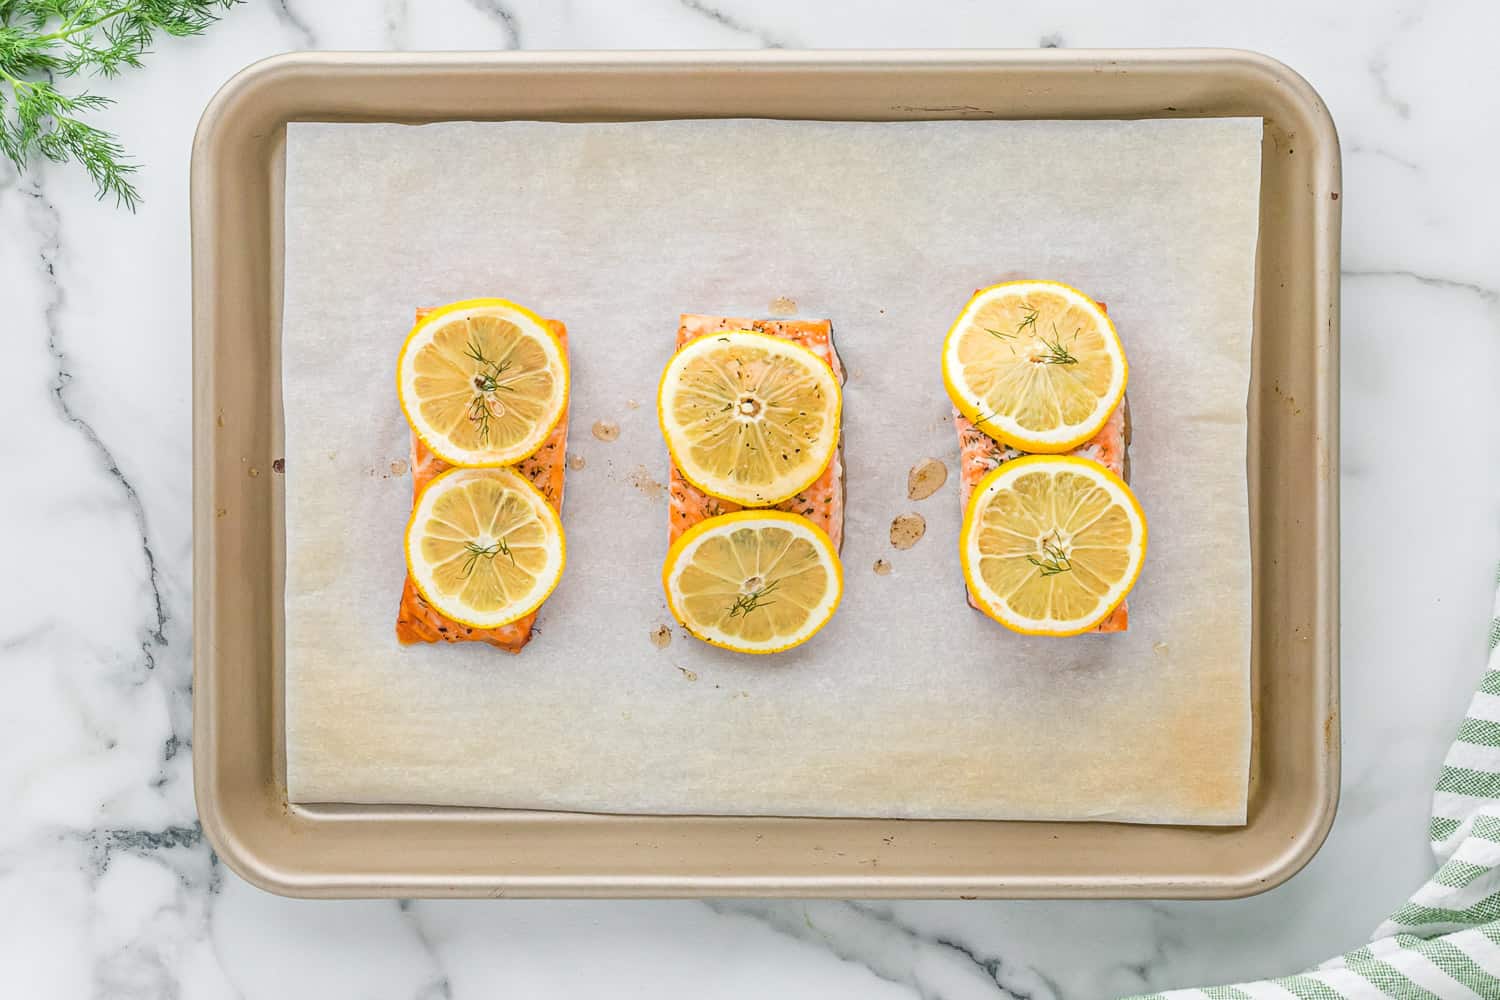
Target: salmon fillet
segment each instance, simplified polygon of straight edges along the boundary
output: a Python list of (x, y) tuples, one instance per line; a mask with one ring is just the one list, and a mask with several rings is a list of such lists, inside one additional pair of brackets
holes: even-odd
[[(402, 644), (481, 641), (517, 654), (532, 638), (537, 611), (509, 624), (494, 628), (477, 628), (452, 620), (426, 602), (407, 573), (404, 583), (396, 627), (397, 638)], [(568, 421), (566, 406), (557, 424), (536, 453), (516, 464), (515, 468), (541, 492), (551, 506), (560, 513), (563, 499)], [(416, 433), (411, 432), (411, 469), (413, 480), (413, 503), (430, 480), (452, 467), (429, 450)], [(561, 343), (565, 354), (567, 347), (567, 330), (562, 322), (550, 319), (545, 321)], [(419, 322), (431, 309), (417, 309), (416, 318)]]
[[(763, 320), (690, 314), (682, 314), (676, 342), (677, 349), (703, 336), (727, 330), (753, 330), (786, 339), (808, 348), (829, 364), (840, 383), (844, 382), (844, 370), (832, 341), (831, 321)], [(837, 552), (841, 551), (845, 496), (841, 437), (840, 443), (829, 466), (811, 486), (773, 508), (805, 517), (828, 534)], [(707, 518), (744, 509), (740, 505), (708, 496), (686, 480), (673, 462), (669, 482), (669, 537), (673, 542), (687, 529)]]
[[(991, 438), (955, 409), (953, 413), (960, 444), (960, 496), (962, 509), (966, 511), (973, 491), (984, 476), (1004, 462), (1027, 454)], [(1105, 425), (1096, 436), (1067, 454), (1093, 460), (1118, 475), (1128, 483), (1130, 476), (1129, 444), (1131, 432), (1128, 397), (1122, 396), (1121, 402), (1111, 414)], [(1100, 633), (1124, 632), (1128, 629), (1127, 600), (1123, 602), (1092, 631)], [(979, 608), (971, 591), (967, 595), (971, 607)], [(1108, 308), (1100, 301), (1101, 310)]]

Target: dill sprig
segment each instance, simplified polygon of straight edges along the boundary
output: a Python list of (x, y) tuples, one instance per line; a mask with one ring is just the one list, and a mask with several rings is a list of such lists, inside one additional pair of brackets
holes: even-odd
[(1014, 333), (988, 327), (983, 328), (986, 332), (1000, 340), (1014, 340), (1029, 332), (1034, 333), (1039, 314), (1038, 310), (1029, 303), (1021, 302), (1021, 308), (1025, 312)]
[[(1050, 341), (1044, 337), (1040, 337), (1046, 351), (1032, 359), (1044, 364), (1065, 365), (1079, 364), (1078, 358), (1072, 355), (1062, 342), (1055, 323), (1052, 325), (1053, 337)], [(1075, 330), (1073, 339), (1075, 342), (1079, 331)]]
[(514, 391), (513, 387), (500, 382), (500, 377), (512, 366), (510, 359), (497, 363), (485, 358), (481, 345), (470, 339), (464, 355), (476, 362), (480, 367), (474, 378), (476, 393), (469, 405), (467, 417), (478, 425), (478, 432), (481, 442), (488, 444), (491, 419), (493, 415), (494, 394), (498, 391)]
[(777, 587), (780, 581), (774, 580), (748, 593), (739, 595), (728, 611), (728, 618), (734, 618), (748, 614), (758, 608), (776, 603), (765, 599), (766, 595), (771, 594)]
[(492, 559), (498, 554), (505, 554), (515, 566), (514, 556), (504, 539), (498, 539), (489, 546), (481, 546), (472, 541), (465, 542), (464, 547), (469, 553), (460, 571), (464, 577), (468, 577), (472, 572), (480, 558)]
[(1025, 313), (1016, 330), (1016, 337), (1029, 332), (1034, 333), (1039, 314), (1037, 308), (1026, 302), (1022, 302), (1021, 307)]
[(141, 197), (129, 178), (138, 170), (114, 135), (83, 120), (85, 115), (111, 105), (111, 99), (85, 91), (70, 95), (57, 89), (58, 80), (84, 75), (109, 78), (128, 68), (139, 68), (157, 33), (178, 37), (200, 34), (224, 11), (243, 0), (0, 0), (0, 152), (22, 172), (37, 156), (56, 163), (77, 162), (89, 175), (101, 200), (110, 197), (133, 212)]
[(1032, 555), (1027, 556), (1028, 562), (1039, 568), (1041, 577), (1045, 577), (1071, 571), (1072, 567), (1066, 551), (1062, 547), (1059, 540), (1054, 537), (1052, 540), (1043, 540), (1042, 544), (1043, 556), (1039, 557)]

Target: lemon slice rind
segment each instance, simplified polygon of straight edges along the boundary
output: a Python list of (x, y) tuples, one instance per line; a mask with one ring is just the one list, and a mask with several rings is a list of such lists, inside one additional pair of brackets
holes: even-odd
[[(658, 387), (658, 419), (673, 462), (687, 481), (709, 496), (750, 507), (770, 507), (797, 495), (818, 480), (831, 462), (838, 447), (843, 393), (831, 366), (810, 349), (787, 339), (756, 331), (736, 330), (702, 336), (678, 349), (666, 367)], [(821, 404), (822, 435), (813, 440), (799, 439), (794, 445), (802, 450), (787, 449), (785, 458), (778, 462), (774, 455), (766, 459), (781, 470), (774, 478), (748, 484), (717, 475), (694, 457), (692, 435), (705, 432), (679, 421), (674, 402), (689, 391), (684, 385), (684, 374), (692, 365), (715, 365), (714, 352), (725, 353), (736, 347), (761, 351), (793, 362), (815, 382)], [(702, 419), (712, 425), (719, 414), (707, 413)], [(732, 378), (722, 367), (717, 368), (726, 383)], [(718, 427), (738, 418), (725, 417)], [(734, 405), (734, 400), (724, 399), (725, 404)]]
[[(786, 512), (770, 510), (745, 510), (705, 519), (689, 529), (671, 545), (662, 569), (662, 583), (669, 609), (678, 622), (697, 638), (714, 646), (741, 653), (762, 654), (778, 653), (803, 644), (819, 632), (833, 616), (842, 598), (843, 576), (841, 563), (830, 539), (824, 531), (804, 518)], [(681, 587), (683, 576), (694, 564), (703, 544), (747, 527), (755, 530), (769, 528), (786, 529), (794, 538), (811, 544), (820, 564), (828, 570), (826, 588), (813, 606), (805, 608), (807, 615), (800, 627), (790, 634), (777, 634), (760, 643), (727, 633), (712, 623), (695, 621), (685, 607), (692, 597), (684, 594)], [(726, 610), (741, 602), (742, 593), (725, 596)]]
[[(1001, 283), (976, 291), (950, 328), (943, 345), (942, 366), (945, 387), (955, 407), (986, 434), (1027, 453), (1050, 454), (1068, 452), (1096, 436), (1123, 397), (1128, 379), (1128, 364), (1113, 322), (1096, 301), (1074, 287), (1055, 281), (1027, 280)], [(1107, 387), (1093, 396), (1097, 401), (1085, 418), (1061, 422), (1046, 430), (1022, 426), (997, 399), (988, 398), (974, 384), (960, 355), (967, 338), (996, 338), (978, 342), (992, 354), (990, 371), (997, 365), (1016, 365), (1017, 351), (1049, 378), (1075, 376), (1077, 361), (1069, 362), (1070, 338), (1080, 332), (1048, 329), (1049, 322), (1037, 318), (1000, 331), (976, 323), (986, 306), (1015, 298), (1026, 304), (1028, 294), (1058, 300), (1088, 316), (1100, 342), (1088, 356), (1106, 361), (1111, 372)], [(1025, 376), (1008, 380), (1010, 384), (1023, 381), (1038, 393), (1056, 393), (1049, 381)]]
[[(566, 543), (560, 518), (539, 490), (511, 467), (472, 468), (456, 467), (440, 474), (424, 487), (413, 506), (405, 534), (404, 549), (408, 573), (417, 591), (427, 603), (449, 619), (474, 628), (497, 628), (514, 622), (537, 610), (553, 592), (561, 578), (566, 562)], [(503, 489), (511, 491), (524, 502), (545, 536), (546, 561), (540, 571), (532, 574), (533, 585), (516, 599), (496, 611), (481, 615), (468, 604), (449, 599), (436, 584), (433, 565), (421, 555), (420, 542), (425, 533), (421, 530), (432, 522), (435, 505), (450, 490), (463, 488), (481, 479), (495, 480)], [(488, 558), (505, 558), (497, 552)]]
[[(960, 561), (966, 584), (980, 610), (1013, 631), (1027, 635), (1070, 636), (1088, 632), (1109, 616), (1124, 600), (1138, 580), (1144, 561), (1148, 534), (1145, 516), (1130, 487), (1118, 476), (1091, 460), (1070, 456), (1026, 456), (1006, 462), (986, 475), (977, 485), (966, 508), (959, 537)], [(1110, 507), (1119, 507), (1133, 531), (1128, 545), (1110, 547), (1126, 551), (1126, 567), (1088, 613), (1067, 619), (1029, 617), (1016, 613), (1007, 600), (996, 593), (980, 570), (983, 516), (996, 496), (1009, 489), (1023, 477), (1039, 472), (1053, 476), (1070, 473), (1083, 476), (1107, 493)], [(1043, 578), (1043, 563), (1059, 564), (1040, 549), (1036, 553), (1036, 576), (1028, 580), (1028, 586)], [(1036, 526), (1017, 526), (1008, 532), (1020, 538), (1035, 534)], [(1098, 516), (1079, 532), (1080, 536), (1099, 521)]]
[[(538, 451), (566, 411), (570, 387), (570, 375), (567, 355), (558, 338), (545, 320), (530, 310), (513, 302), (497, 298), (476, 298), (454, 302), (433, 310), (415, 324), (404, 342), (398, 359), (396, 379), (400, 405), (409, 425), (430, 451), (450, 466), (479, 467), (516, 464)], [(555, 375), (555, 392), (544, 402), (541, 414), (520, 442), (505, 449), (474, 449), (461, 446), (424, 417), (416, 384), (415, 359), (444, 326), (454, 322), (485, 315), (499, 317), (516, 325), (541, 347), (547, 359), (547, 366)]]

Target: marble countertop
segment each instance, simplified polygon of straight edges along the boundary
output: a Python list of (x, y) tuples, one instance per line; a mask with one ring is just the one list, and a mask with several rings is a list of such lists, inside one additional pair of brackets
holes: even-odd
[[(338, 0), (250, 0), (202, 39), (162, 42), (145, 69), (107, 85), (121, 103), (101, 116), (142, 162), (143, 207), (135, 216), (96, 202), (80, 170), (47, 166), (21, 176), (0, 166), (0, 288), (8, 363), (0, 366), (8, 479), (0, 504), (15, 568), (0, 589), (12, 611), (0, 634), (0, 994), (30, 997), (243, 997), (717, 996), (1085, 998), (1288, 972), (1357, 945), (1431, 870), (1425, 837), (1430, 786), (1480, 670), (1500, 536), (1500, 463), (1493, 458), (1493, 429), (1500, 424), (1500, 186), (1496, 184), (1499, 7), (1488, 0), (1275, 0), (1231, 5), (1079, 0), (1025, 7), (968, 0), (811, 4), (803, 0)], [(1265, 51), (1304, 73), (1330, 105), (1344, 141), (1343, 424), (1343, 800), (1322, 853), (1291, 883), (1256, 898), (1229, 902), (300, 902), (250, 888), (218, 863), (197, 826), (191, 785), (190, 350), (187, 183), (190, 140), (202, 107), (227, 76), (261, 56), (296, 48), (716, 48), (787, 47), (1235, 46)]]

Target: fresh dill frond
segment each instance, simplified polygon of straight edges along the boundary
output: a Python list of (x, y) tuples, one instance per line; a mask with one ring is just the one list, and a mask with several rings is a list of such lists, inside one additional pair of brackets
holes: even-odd
[(56, 163), (75, 162), (89, 174), (100, 200), (109, 197), (133, 212), (141, 198), (130, 178), (139, 167), (128, 159), (118, 137), (85, 121), (87, 114), (112, 104), (109, 98), (85, 91), (68, 95), (57, 87), (60, 80), (83, 76), (110, 78), (127, 68), (139, 68), (157, 34), (178, 37), (200, 34), (240, 0), (0, 0), (0, 152), (22, 172), (39, 157)]
[(1041, 577), (1045, 577), (1071, 571), (1072, 567), (1068, 555), (1056, 538), (1042, 541), (1043, 556), (1039, 557), (1032, 555), (1027, 556), (1028, 562), (1039, 568)]
[(476, 376), (476, 387), (482, 391), (489, 392), (500, 390), (513, 391), (512, 387), (500, 383), (499, 378), (513, 365), (509, 359), (499, 363), (493, 362), (486, 358), (480, 345), (471, 339), (467, 344), (465, 355), (481, 366)]
[(482, 443), (489, 444), (490, 419), (494, 416), (494, 394), (499, 391), (514, 391), (514, 387), (500, 382), (500, 378), (512, 365), (510, 359), (497, 363), (486, 358), (481, 346), (471, 339), (466, 346), (465, 355), (476, 362), (480, 366), (474, 377), (475, 395), (470, 402), (467, 415), (469, 419), (477, 424), (477, 431)]
[(480, 558), (492, 559), (498, 551), (497, 545), (481, 546), (474, 542), (469, 541), (464, 543), (464, 548), (469, 554), (466, 558), (461, 569), (461, 574), (465, 577), (470, 576)]
[(512, 565), (516, 564), (514, 556), (504, 539), (499, 539), (487, 546), (481, 546), (472, 541), (464, 542), (464, 548), (470, 554), (466, 557), (460, 572), (465, 577), (470, 576), (480, 558), (492, 559), (498, 554), (502, 554), (510, 558)]
[(984, 331), (992, 336), (1003, 341), (1012, 341), (1028, 333), (1034, 334), (1040, 311), (1029, 303), (1023, 302), (1020, 304), (1024, 314), (1013, 333), (991, 327), (983, 327)]
[(1022, 301), (1021, 306), (1025, 314), (1018, 325), (1016, 332), (1017, 336), (1030, 332), (1034, 333), (1039, 314), (1037, 309), (1029, 303)]
[(748, 614), (758, 608), (776, 603), (771, 600), (765, 600), (766, 596), (776, 590), (780, 581), (774, 580), (748, 593), (739, 595), (728, 611), (728, 618), (734, 618)]
[[(1066, 365), (1079, 364), (1079, 359), (1071, 353), (1063, 343), (1055, 324), (1052, 325), (1053, 339), (1049, 340), (1044, 337), (1040, 338), (1046, 351), (1033, 359), (1043, 364)], [(1075, 331), (1073, 339), (1075, 342), (1079, 331)]]

